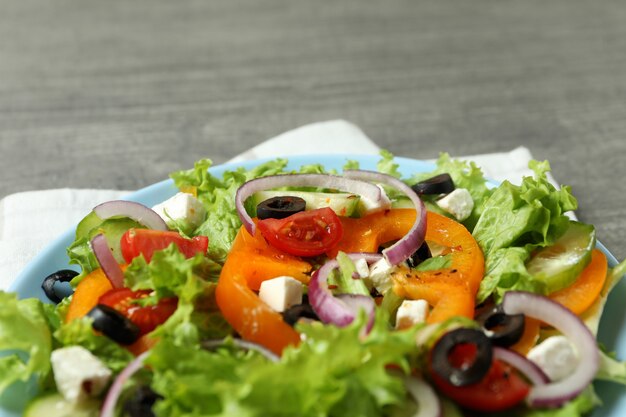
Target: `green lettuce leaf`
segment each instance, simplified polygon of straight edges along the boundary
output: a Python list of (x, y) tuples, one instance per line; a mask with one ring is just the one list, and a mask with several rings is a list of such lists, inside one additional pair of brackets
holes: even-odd
[(0, 291), (0, 352), (4, 355), (0, 357), (0, 393), (16, 381), (26, 381), (33, 376), (37, 376), (44, 380), (50, 372), (50, 354), (52, 350), (52, 337), (48, 318), (49, 312), (39, 300), (33, 299), (18, 300), (16, 295)]
[(115, 372), (121, 371), (134, 357), (129, 351), (104, 335), (99, 335), (94, 332), (92, 326), (92, 320), (88, 317), (83, 317), (61, 325), (54, 333), (54, 337), (57, 344), (61, 347), (78, 345), (83, 347), (88, 350), (96, 356), (107, 366)]
[(595, 393), (593, 386), (590, 385), (580, 394), (577, 397), (563, 405), (562, 407), (554, 409), (542, 408), (544, 409), (528, 409), (526, 408), (500, 413), (496, 416), (509, 417), (581, 417), (587, 415), (595, 407), (602, 403)]
[(153, 303), (162, 298), (169, 297), (178, 297), (178, 307), (174, 314), (161, 326), (155, 330), (154, 334), (163, 337), (171, 337), (179, 344), (197, 343), (200, 339), (222, 337), (229, 332), (230, 328), (221, 315), (215, 301), (215, 290), (221, 267), (216, 263), (199, 254), (187, 260), (173, 243), (168, 248), (154, 253), (150, 263), (147, 263), (143, 257), (136, 257), (125, 271), (125, 284), (134, 290), (145, 289), (153, 290), (155, 295), (149, 302)]
[(381, 149), (379, 153), (380, 153), (381, 158), (377, 165), (377, 170), (382, 173), (392, 176), (396, 178), (401, 178), (401, 174), (398, 169), (399, 168), (399, 164), (395, 162), (393, 154), (387, 150)]
[(207, 219), (191, 234), (196, 235), (204, 235), (209, 237), (209, 256), (216, 261), (223, 262), (241, 225), (235, 206), (234, 197), (237, 189), (247, 181), (259, 177), (283, 173), (288, 160), (282, 159), (277, 159), (260, 165), (250, 170), (240, 168), (234, 171), (226, 171), (221, 179), (209, 174), (208, 169), (213, 163), (208, 159), (203, 159), (196, 162), (193, 169), (175, 172), (170, 175), (179, 189), (190, 188), (196, 188), (197, 197), (207, 211)]
[(473, 235), (483, 251), (486, 262), (486, 275), (481, 284), (477, 298), (480, 303), (493, 293), (498, 300), (507, 290), (516, 289), (541, 292), (542, 288), (526, 270), (524, 265), (532, 250), (550, 245), (566, 231), (570, 220), (564, 213), (576, 209), (576, 201), (567, 186), (558, 190), (549, 182), (545, 173), (549, 171), (549, 163), (532, 161), (529, 165), (535, 172), (535, 177), (525, 177), (521, 185), (517, 186), (505, 181), (485, 200), (479, 210), (481, 214), (473, 231)]
[[(415, 174), (408, 182), (411, 185), (430, 178), (439, 174), (448, 173), (452, 178), (456, 188), (464, 188), (468, 190), (474, 202), (474, 208), (470, 216), (463, 223), (468, 229), (472, 230), (481, 212), (482, 203), (487, 199), (491, 192), (487, 186), (487, 182), (481, 170), (475, 163), (451, 158), (449, 154), (445, 153), (441, 153), (436, 163), (436, 169), (432, 172)], [(441, 210), (434, 202), (435, 197), (430, 197), (424, 196), (423, 198), (427, 204), (429, 209), (448, 216), (450, 215)]]
[(613, 356), (601, 350), (600, 353), (600, 367), (596, 375), (596, 379), (614, 382), (624, 385), (626, 385), (626, 361), (620, 361)]
[(287, 348), (279, 363), (271, 363), (256, 354), (230, 353), (224, 350), (212, 352), (166, 342), (158, 344), (147, 360), (154, 371), (152, 388), (164, 397), (155, 407), (157, 416), (241, 416), (245, 417), (282, 416), (316, 417), (321, 416), (381, 416), (385, 408), (394, 404), (404, 404), (407, 396), (401, 379), (387, 372), (387, 365), (394, 364), (406, 371), (409, 367), (407, 356), (414, 348), (415, 331), (397, 332), (390, 331), (385, 317), (379, 317), (371, 333), (364, 339), (361, 334), (365, 319), (364, 315), (344, 329), (317, 323), (303, 325), (298, 329), (307, 336), (298, 348)]

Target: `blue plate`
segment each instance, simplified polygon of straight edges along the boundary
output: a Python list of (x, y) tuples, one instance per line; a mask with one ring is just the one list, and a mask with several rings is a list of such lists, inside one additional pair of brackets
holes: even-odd
[[(65, 250), (74, 240), (75, 227), (62, 235), (31, 261), (10, 287), (10, 291), (17, 292), (21, 298), (34, 297), (43, 300), (48, 300), (41, 289), (41, 282), (44, 277), (57, 270), (68, 268), (68, 258)], [(626, 358), (626, 315), (621, 300), (626, 298), (626, 281), (622, 281), (614, 290), (607, 304), (600, 328), (599, 339), (606, 347), (617, 352), (619, 358)], [(375, 169), (379, 156), (347, 155), (312, 155), (289, 158), (289, 169), (297, 169), (302, 165), (321, 163), (328, 169), (341, 169), (347, 160), (358, 160), (362, 169)], [(598, 383), (597, 388), (604, 404), (593, 413), (592, 417), (617, 417), (626, 416), (626, 394), (623, 387), (616, 384)], [(36, 391), (33, 383), (28, 384), (17, 384), (0, 398), (0, 417), (17, 417), (22, 415), (24, 404)], [(174, 195), (178, 191), (171, 180), (166, 180), (142, 189), (129, 195), (128, 200), (140, 202), (148, 206), (152, 206)], [(406, 177), (418, 172), (425, 172), (433, 169), (433, 164), (422, 161), (404, 158), (396, 158), (401, 173)], [(249, 169), (265, 161), (250, 161), (242, 163), (226, 164), (210, 168), (210, 172), (219, 177), (227, 170), (231, 170), (241, 167)], [(611, 266), (617, 265), (616, 259), (599, 243), (599, 248), (607, 255)]]

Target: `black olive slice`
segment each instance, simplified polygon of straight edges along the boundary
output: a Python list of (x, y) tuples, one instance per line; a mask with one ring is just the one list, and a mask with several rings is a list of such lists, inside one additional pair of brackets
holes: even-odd
[(425, 242), (406, 260), (410, 268), (414, 268), (418, 266), (422, 262), (432, 257), (432, 254), (427, 243)]
[(500, 304), (489, 309), (477, 316), (476, 320), (483, 328), (485, 332), (491, 340), (494, 345), (502, 347), (508, 347), (518, 342), (524, 333), (525, 325), (525, 317), (523, 314), (509, 315), (505, 314)]
[(263, 201), (257, 205), (257, 217), (261, 220), (269, 218), (282, 219), (305, 210), (306, 206), (305, 200), (299, 197), (293, 196), (280, 196), (278, 197), (274, 197)]
[[(455, 386), (464, 386), (479, 382), (487, 373), (491, 366), (493, 354), (492, 344), (487, 336), (481, 330), (462, 328), (458, 328), (447, 333), (440, 338), (432, 349), (431, 364), (433, 371), (449, 383)], [(453, 366), (450, 362), (449, 356), (453, 353), (454, 348), (463, 344), (471, 344), (476, 346), (476, 353), (473, 361), (469, 366), (465, 366), (461, 368)]]
[(64, 295), (63, 297), (58, 295), (59, 289), (55, 290), (55, 284), (58, 282), (69, 282), (78, 275), (78, 272), (71, 270), (67, 269), (63, 269), (55, 272), (49, 275), (44, 279), (41, 287), (48, 298), (53, 302), (57, 304), (61, 302), (63, 298), (70, 295), (71, 291)]
[(102, 333), (119, 344), (128, 345), (132, 344), (139, 338), (140, 332), (139, 327), (119, 312), (111, 307), (102, 304), (98, 304), (88, 312), (88, 316), (93, 319), (92, 326), (93, 329)]
[(454, 191), (455, 187), (454, 183), (450, 175), (446, 173), (418, 182), (411, 187), (418, 195), (432, 195), (447, 194)]
[(319, 321), (319, 318), (312, 308), (309, 304), (299, 304), (291, 307), (286, 310), (282, 313), (283, 319), (288, 325), (294, 326), (300, 318), (307, 318), (313, 320)]
[(152, 407), (156, 401), (163, 398), (163, 397), (152, 390), (149, 386), (141, 385), (132, 392), (128, 399), (124, 402), (123, 409), (127, 416), (132, 417), (155, 417)]

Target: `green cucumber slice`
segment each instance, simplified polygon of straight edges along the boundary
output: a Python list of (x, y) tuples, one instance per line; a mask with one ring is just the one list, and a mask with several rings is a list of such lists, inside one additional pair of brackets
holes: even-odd
[(77, 226), (76, 231), (76, 239), (79, 239), (83, 237), (88, 236), (90, 231), (102, 223), (104, 221), (93, 211), (92, 211), (81, 220)]
[(337, 215), (349, 217), (355, 214), (360, 199), (359, 195), (347, 193), (327, 193), (317, 192), (295, 191), (263, 191), (255, 193), (252, 198), (255, 213), (256, 211), (256, 206), (263, 201), (274, 197), (287, 196), (293, 196), (302, 198), (306, 203), (306, 209), (311, 210), (326, 207), (330, 207)]
[(98, 417), (100, 408), (100, 401), (93, 399), (89, 399), (85, 401), (75, 404), (68, 402), (60, 393), (53, 393), (44, 395), (33, 400), (26, 408), (23, 415), (25, 417)]
[(591, 260), (591, 253), (596, 243), (595, 228), (591, 225), (571, 221), (565, 234), (551, 246), (544, 248), (533, 254), (526, 266), (527, 270), (534, 278), (543, 283), (547, 294), (557, 291), (572, 284)]
[(119, 263), (126, 263), (122, 255), (120, 243), (121, 238), (130, 228), (146, 228), (143, 225), (129, 218), (111, 218), (101, 222), (101, 223), (89, 231), (89, 240), (99, 234), (103, 234), (104, 235), (115, 258)]

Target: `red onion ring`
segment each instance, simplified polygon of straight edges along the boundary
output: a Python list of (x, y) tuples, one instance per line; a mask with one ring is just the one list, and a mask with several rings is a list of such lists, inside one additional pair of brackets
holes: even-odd
[(252, 235), (255, 235), (256, 226), (246, 211), (244, 205), (245, 200), (257, 192), (279, 187), (293, 186), (304, 187), (319, 187), (339, 190), (360, 195), (382, 205), (386, 208), (390, 207), (390, 202), (380, 188), (375, 185), (365, 182), (334, 175), (322, 174), (287, 174), (283, 175), (268, 176), (251, 180), (242, 185), (237, 191), (235, 198), (236, 207), (239, 217), (247, 231)]
[(417, 212), (415, 222), (407, 234), (401, 239), (391, 246), (383, 250), (383, 255), (390, 264), (396, 265), (408, 259), (424, 242), (426, 231), (426, 210), (424, 205), (420, 198), (410, 187), (400, 180), (389, 175), (373, 171), (357, 170), (349, 170), (344, 172), (345, 177), (371, 182), (384, 184), (392, 187), (404, 193), (413, 203)]
[[(272, 362), (279, 362), (280, 358), (275, 354), (266, 348), (258, 344), (244, 340), (240, 339), (231, 339), (228, 343), (232, 342), (235, 346), (245, 350), (252, 350), (258, 352)], [(212, 340), (207, 340), (200, 343), (201, 347), (208, 350), (213, 350), (219, 347), (227, 345), (226, 341), (223, 339), (216, 339)]]
[(93, 210), (99, 218), (104, 220), (109, 218), (121, 216), (130, 218), (146, 226), (151, 229), (167, 231), (168, 227), (164, 220), (153, 210), (139, 203), (121, 200), (113, 200), (98, 205)]
[(113, 288), (120, 288), (124, 287), (124, 274), (113, 254), (104, 235), (102, 234), (97, 234), (91, 241), (91, 246), (96, 258), (104, 273), (111, 283)]
[(132, 361), (127, 366), (116, 378), (107, 393), (100, 412), (100, 417), (115, 417), (115, 409), (117, 402), (126, 382), (139, 370), (143, 367), (144, 360), (150, 352), (148, 351), (138, 356)]
[[(347, 294), (340, 297), (334, 297), (328, 287), (327, 279), (330, 273), (339, 266), (337, 260), (330, 260), (314, 273), (310, 281), (308, 289), (309, 300), (313, 309), (321, 320), (326, 323), (331, 323), (341, 327), (349, 325), (356, 317), (360, 309), (365, 309), (368, 315), (369, 319), (366, 331), (370, 330), (374, 320), (375, 304), (371, 297), (361, 295)], [(347, 256), (354, 261), (363, 258), (369, 263), (375, 262), (381, 259), (383, 255), (371, 253), (354, 253)]]
[(409, 376), (405, 376), (404, 379), (405, 386), (408, 392), (417, 404), (418, 408), (417, 412), (411, 417), (438, 417), (442, 416), (442, 407), (439, 398), (431, 386), (420, 378)]
[(506, 363), (514, 367), (519, 371), (535, 386), (539, 386), (544, 385), (550, 382), (550, 378), (545, 374), (541, 368), (524, 356), (512, 350), (494, 346), (493, 350), (494, 358)]
[(574, 314), (562, 305), (547, 298), (536, 294), (518, 291), (509, 291), (504, 296), (502, 304), (503, 310), (506, 314), (522, 314), (542, 321), (560, 331), (574, 346), (580, 359), (579, 364), (571, 375), (562, 380), (531, 388), (527, 400), (532, 407), (557, 407), (581, 393), (593, 380), (598, 370), (600, 360), (598, 350), (594, 336), (581, 320)]

